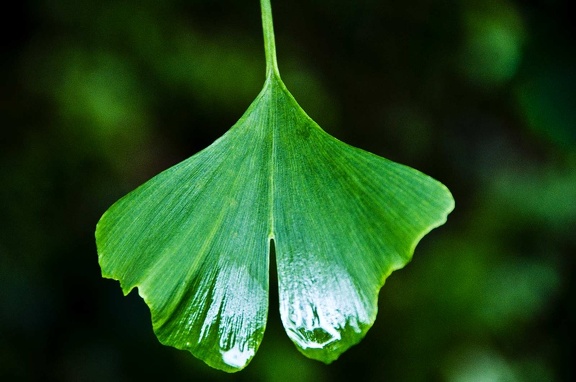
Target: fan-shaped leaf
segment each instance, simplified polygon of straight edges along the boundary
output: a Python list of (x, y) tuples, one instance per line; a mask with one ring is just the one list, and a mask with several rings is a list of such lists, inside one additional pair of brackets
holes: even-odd
[(304, 355), (329, 363), (362, 338), (376, 319), (378, 293), (388, 275), (410, 261), (417, 241), (433, 228), (443, 224), (455, 203), (446, 187), (420, 172), (342, 143), (326, 133), (304, 113), (283, 84), (267, 49), (268, 75), (264, 88), (241, 119), (223, 136), (206, 149), (158, 175), (117, 202), (105, 213), (97, 225), (96, 239), (103, 276), (119, 280), (125, 295), (136, 286), (150, 309), (154, 331), (162, 343), (187, 350), (213, 367), (230, 372), (242, 369), (252, 359), (263, 337), (268, 309), (269, 250), (272, 240), (276, 248), (281, 318), (288, 335)]

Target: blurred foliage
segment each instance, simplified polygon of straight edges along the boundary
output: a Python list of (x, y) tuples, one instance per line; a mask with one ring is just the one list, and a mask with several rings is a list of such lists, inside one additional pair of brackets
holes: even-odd
[(232, 376), (212, 370), (186, 353), (160, 345), (151, 331), (149, 312), (134, 292), (124, 299), (116, 282), (100, 279), (93, 234), (96, 221), (111, 203), (156, 173), (206, 147), (232, 125), (256, 95), (265, 77), (258, 1), (124, 1), (31, 0), (15, 3), (13, 11), (3, 12), (0, 71), (0, 110), (3, 116), (0, 161), (0, 380), (111, 381), (161, 379), (169, 380), (304, 381), (364, 380), (369, 381), (573, 381), (574, 292), (576, 205), (576, 53), (572, 47), (576, 35), (567, 1), (467, 0), (405, 2), (301, 0), (273, 2), (280, 68), (286, 83), (306, 111), (327, 131), (354, 145), (420, 169), (448, 185), (458, 204), (446, 225), (427, 236), (417, 248), (413, 263), (391, 277), (381, 292), (379, 317), (365, 339), (329, 367), (301, 357), (283, 332), (273, 300), (263, 345), (251, 365), (244, 372)]

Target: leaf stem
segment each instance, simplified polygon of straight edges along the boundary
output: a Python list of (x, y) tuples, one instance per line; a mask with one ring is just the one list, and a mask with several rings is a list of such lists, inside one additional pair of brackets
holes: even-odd
[(275, 39), (273, 25), (272, 12), (270, 0), (261, 0), (260, 2), (261, 6), (262, 20), (264, 40), (266, 64), (266, 75), (267, 79), (273, 76), (280, 77), (280, 76), (277, 64), (276, 51)]

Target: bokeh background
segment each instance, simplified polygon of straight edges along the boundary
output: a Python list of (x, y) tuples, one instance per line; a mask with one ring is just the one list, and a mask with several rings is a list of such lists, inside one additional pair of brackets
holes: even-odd
[(410, 1), (272, 0), (280, 67), (285, 83), (306, 111), (328, 132), (351, 144), (419, 169), (445, 183), (453, 191), (457, 206), (446, 224), (423, 238), (410, 265), (390, 277), (380, 294), (380, 314), (365, 339), (328, 367), (300, 356), (283, 332), (276, 307), (272, 306), (264, 341), (254, 360), (244, 371), (232, 375), (213, 370), (187, 353), (160, 345), (152, 333), (148, 310), (135, 291), (123, 298), (118, 282), (100, 278), (93, 232), (98, 218), (114, 201), (159, 172), (206, 147), (235, 123), (259, 91), (264, 79), (264, 58), (258, 0), (125, 0), (24, 0), (3, 8), (0, 22), (0, 380), (7, 381), (504, 381), (568, 381), (576, 379), (573, 365), (575, 312), (576, 192), (576, 30), (567, 0), (416, 0)]

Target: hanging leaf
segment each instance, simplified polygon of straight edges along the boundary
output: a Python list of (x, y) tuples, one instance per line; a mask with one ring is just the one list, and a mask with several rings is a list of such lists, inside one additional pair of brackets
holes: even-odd
[(268, 309), (268, 278), (270, 245), (275, 245), (278, 272), (281, 319), (288, 335), (304, 355), (328, 363), (362, 339), (376, 318), (378, 293), (389, 273), (409, 262), (419, 240), (432, 229), (444, 223), (455, 203), (446, 187), (418, 171), (350, 146), (325, 133), (299, 106), (281, 80), (277, 69), (269, 0), (262, 0), (262, 5), (267, 64), (267, 77), (264, 88), (242, 117), (227, 133), (201, 152), (158, 175), (117, 202), (105, 213), (97, 225), (96, 236), (100, 265), (104, 277), (119, 280), (125, 295), (136, 287), (150, 309), (154, 331), (162, 343), (189, 351), (213, 367), (230, 372), (244, 368), (253, 357), (263, 337)]

